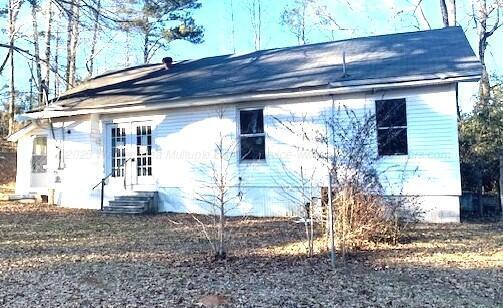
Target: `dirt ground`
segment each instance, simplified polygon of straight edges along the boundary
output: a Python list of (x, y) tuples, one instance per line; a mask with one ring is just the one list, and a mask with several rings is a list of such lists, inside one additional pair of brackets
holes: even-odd
[(193, 219), (186, 215), (167, 214), (152, 216), (105, 216), (95, 211), (63, 209), (41, 205), (22, 205), (10, 203), (0, 203), (0, 306), (11, 307), (194, 307), (201, 301), (208, 303), (215, 302), (230, 307), (415, 307), (500, 307), (503, 302), (503, 223), (480, 224), (420, 225), (416, 230), (407, 234), (407, 241), (396, 246), (379, 245), (350, 256), (344, 264), (339, 260), (337, 268), (332, 271), (325, 254), (307, 260), (303, 255), (302, 227), (288, 219), (253, 219), (231, 222), (233, 240), (229, 260), (225, 262), (212, 262), (208, 255), (208, 245)]

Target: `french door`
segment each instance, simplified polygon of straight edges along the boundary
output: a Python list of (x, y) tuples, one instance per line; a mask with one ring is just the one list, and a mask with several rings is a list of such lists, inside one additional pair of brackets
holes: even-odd
[(111, 174), (109, 180), (109, 184), (118, 188), (122, 187), (126, 190), (130, 190), (146, 188), (154, 183), (153, 179), (152, 148), (153, 141), (152, 126), (150, 122), (128, 122), (124, 123), (113, 123), (106, 125), (107, 141), (106, 160), (107, 174)]

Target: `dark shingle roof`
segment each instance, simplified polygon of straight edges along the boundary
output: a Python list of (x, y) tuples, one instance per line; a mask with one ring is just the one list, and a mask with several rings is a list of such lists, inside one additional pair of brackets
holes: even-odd
[[(52, 107), (75, 108), (88, 108), (145, 103), (174, 101), (189, 98), (198, 98), (281, 90), (349, 86), (357, 84), (371, 85), (386, 82), (407, 81), (470, 76), (478, 76), (482, 69), (460, 26), (436, 30), (395, 34), (361, 38), (293, 47), (282, 48), (259, 51), (243, 55), (227, 55), (177, 62), (167, 71), (162, 64), (146, 65), (128, 68), (96, 77), (65, 93)], [(342, 75), (342, 53), (346, 54), (347, 76)]]

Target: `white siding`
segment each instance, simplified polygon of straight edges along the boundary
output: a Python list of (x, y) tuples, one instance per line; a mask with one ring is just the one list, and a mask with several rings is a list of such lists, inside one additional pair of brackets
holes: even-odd
[(21, 195), (30, 193), (31, 165), (32, 143), (33, 143), (31, 135), (26, 135), (19, 139), (17, 145), (17, 158), (16, 189), (15, 187), (16, 194)]
[[(47, 194), (47, 187), (42, 186), (40, 187), (32, 187), (31, 158), (32, 160), (33, 143), (35, 136), (47, 136), (47, 130), (40, 128), (36, 128), (27, 134), (19, 139), (17, 145), (17, 162), (16, 185), (15, 192), (19, 195), (25, 195), (33, 193), (36, 194)], [(49, 143), (48, 148), (49, 150)]]
[[(95, 146), (96, 140), (91, 138), (91, 127), (95, 125), (89, 116), (84, 117), (77, 117), (63, 121), (54, 122), (54, 145), (52, 158), (53, 185), (55, 192), (55, 201), (58, 205), (62, 205), (67, 207), (88, 208), (99, 208), (98, 191), (92, 191), (92, 186), (98, 182), (102, 175), (102, 167), (101, 169), (102, 156), (100, 150)], [(60, 164), (59, 160), (59, 151), (57, 147), (61, 148), (62, 152), (62, 160)]]
[[(316, 164), (308, 152), (298, 152), (298, 145), (303, 143), (279, 124), (278, 120), (288, 121), (293, 113), (297, 118), (305, 115), (310, 127), (319, 127), (324, 117), (330, 114), (333, 104), (346, 106), (362, 117), (367, 113), (374, 113), (376, 99), (405, 98), (407, 103), (407, 125), (409, 154), (405, 156), (381, 158), (379, 167), (388, 170), (386, 177), (389, 181), (388, 194), (397, 194), (403, 185), (405, 194), (420, 196), (429, 212), (428, 220), (452, 221), (459, 217), (458, 198), (461, 192), (460, 181), (455, 86), (443, 86), (358, 94), (292, 100), (270, 101), (257, 104), (225, 105), (223, 120), (219, 120), (216, 107), (198, 107), (174, 109), (150, 113), (85, 117), (75, 118), (71, 121), (55, 123), (56, 144), (63, 144), (65, 168), (54, 173), (61, 177), (61, 184), (55, 184), (59, 205), (93, 208), (99, 207), (99, 192), (89, 190), (105, 173), (104, 147), (104, 128), (107, 123), (113, 123), (148, 120), (153, 124), (153, 175), (155, 179), (154, 189), (159, 190), (162, 211), (204, 211), (203, 207), (195, 201), (195, 194), (203, 184), (202, 168), (214, 157), (215, 142), (220, 131), (225, 134), (227, 142), (235, 142), (236, 152), (230, 168), (236, 179), (241, 176), (241, 181), (234, 181), (245, 194), (241, 212), (257, 215), (285, 215), (295, 213), (295, 208), (285, 195), (282, 187), (296, 185), (295, 180), (285, 174), (285, 168), (293, 174), (298, 172), (299, 161), (310, 173)], [(237, 144), (239, 107), (263, 107), (266, 136), (266, 161), (239, 162)], [(325, 172), (319, 168), (316, 173), (317, 185), (326, 186)], [(106, 187), (106, 200), (124, 192), (118, 188)], [(20, 150), (24, 151), (24, 141), (20, 141)], [(405, 177), (405, 184), (399, 184)], [(21, 177), (18, 184), (23, 185)]]

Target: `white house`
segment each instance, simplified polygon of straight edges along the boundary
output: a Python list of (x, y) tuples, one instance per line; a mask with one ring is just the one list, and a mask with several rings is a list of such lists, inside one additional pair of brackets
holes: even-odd
[[(392, 108), (397, 114), (380, 129), (398, 129), (392, 146), (379, 145), (379, 128), (375, 135), (376, 149), (381, 167), (397, 185), (390, 185), (387, 194), (394, 195), (399, 185), (403, 194), (417, 196), (427, 213), (426, 220), (438, 222), (459, 222), (459, 197), (461, 193), (457, 122), (458, 83), (479, 80), (481, 67), (460, 26), (438, 30), (395, 34), (260, 51), (242, 55), (228, 55), (177, 62), (165, 57), (162, 64), (142, 65), (104, 74), (84, 82), (53, 100), (47, 107), (23, 114), (30, 124), (9, 138), (18, 143), (16, 195), (37, 194), (53, 196), (55, 204), (68, 207), (100, 209), (100, 180), (109, 175), (104, 190), (104, 206), (118, 196), (129, 195), (133, 192), (155, 192), (159, 211), (204, 211), (194, 199), (201, 179), (195, 166), (211, 159), (218, 131), (224, 131), (236, 141), (235, 158), (232, 167), (239, 179), (239, 189), (245, 191), (239, 209), (253, 215), (288, 215), (295, 211), (291, 202), (282, 197), (285, 166), (296, 166), (301, 161), (305, 163), (312, 159), (298, 154), (297, 140), (274, 122), (278, 119), (286, 119), (293, 114), (305, 115), (314, 122), (335, 104), (347, 106), (359, 114), (369, 111), (375, 113), (376, 108)], [(324, 177), (320, 176), (319, 186), (325, 186)], [(223, 118), (218, 117), (216, 110), (223, 110)], [(398, 174), (415, 169), (404, 177)]]

